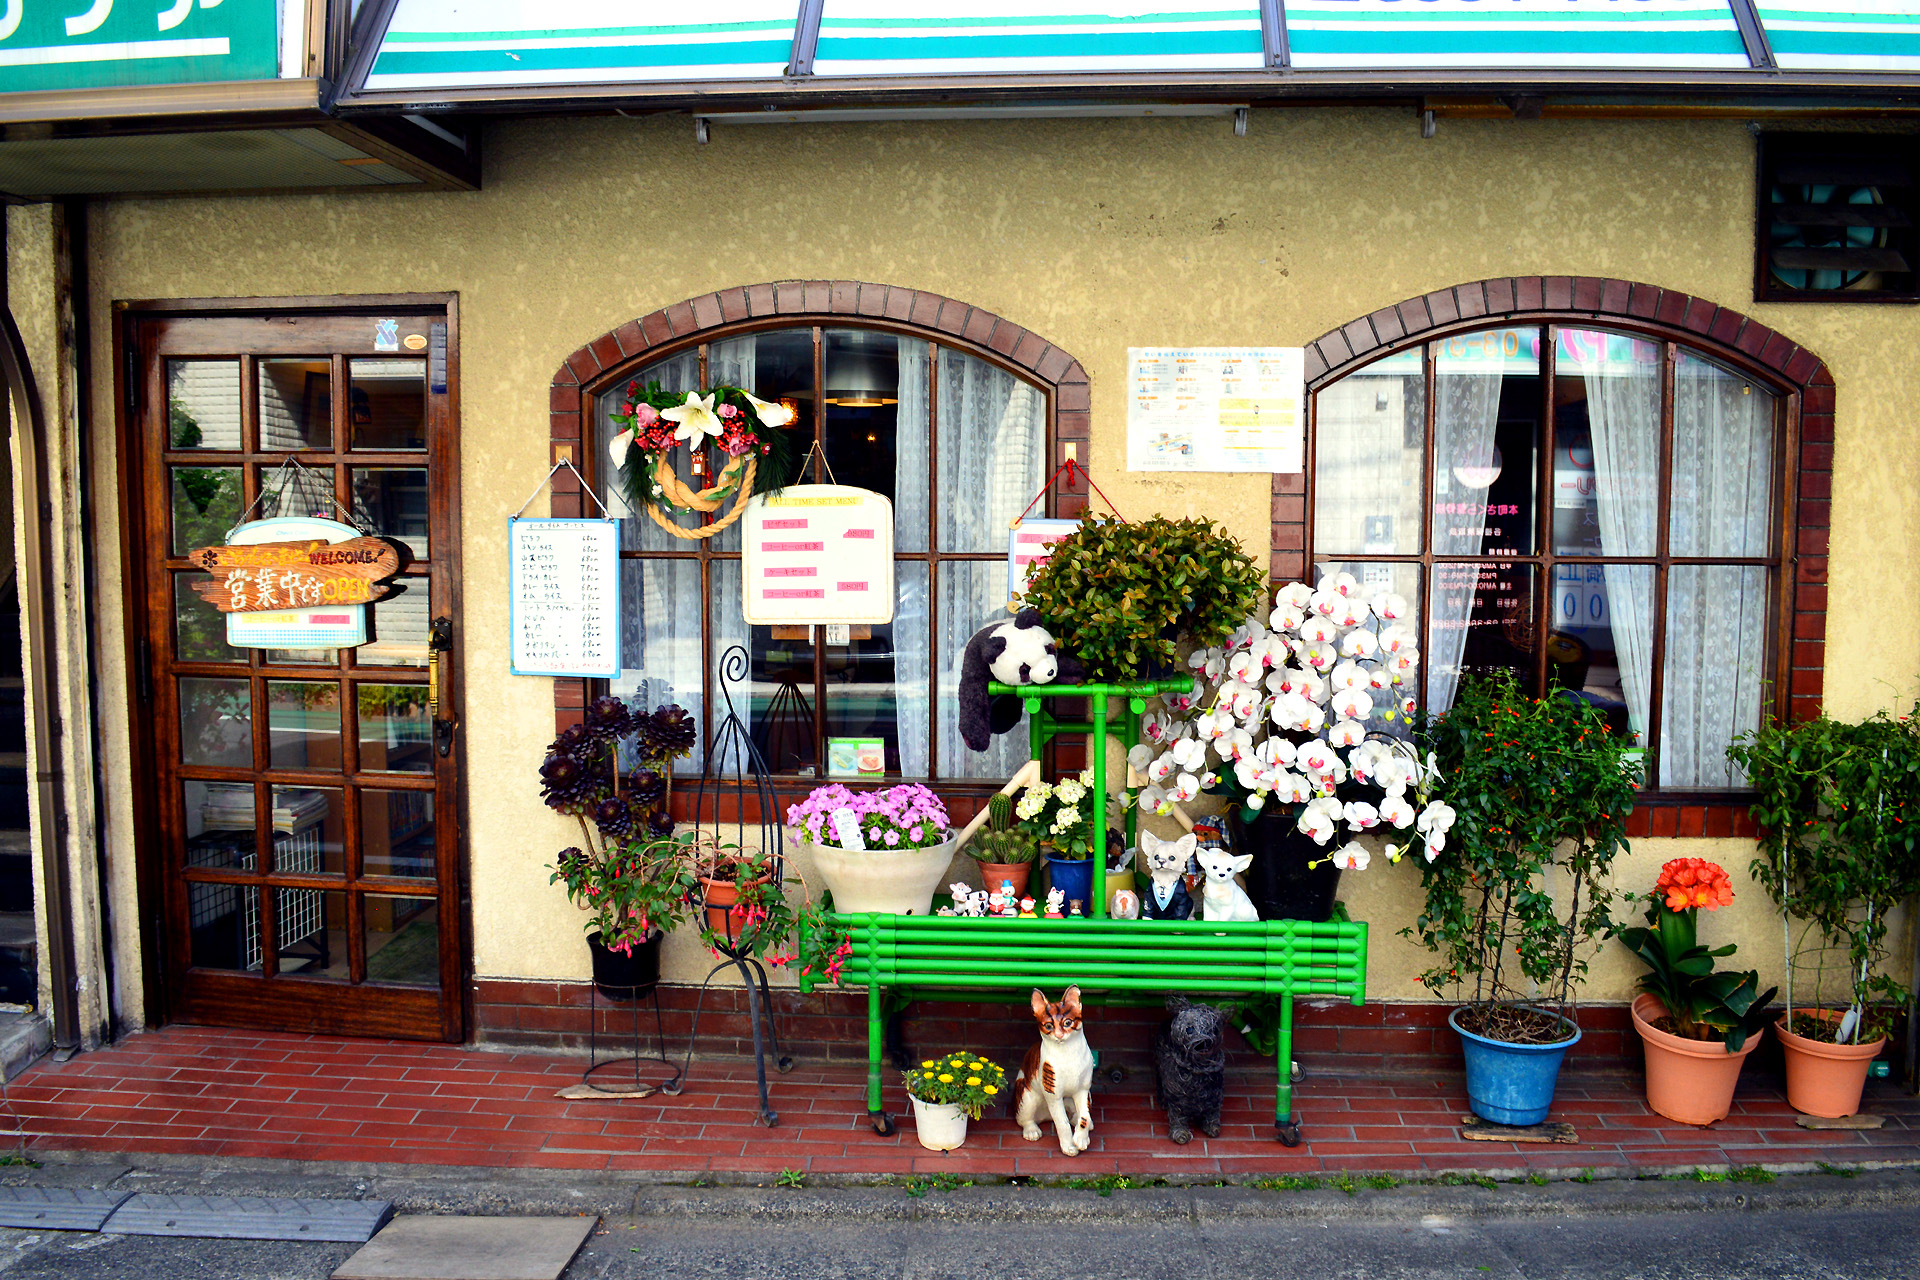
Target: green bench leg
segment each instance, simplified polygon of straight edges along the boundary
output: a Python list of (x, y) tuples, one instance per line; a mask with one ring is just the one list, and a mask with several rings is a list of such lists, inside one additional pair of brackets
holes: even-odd
[(1279, 1141), (1289, 1148), (1298, 1146), (1300, 1139), (1299, 1124), (1292, 1111), (1291, 1054), (1291, 1041), (1293, 1025), (1293, 997), (1289, 994), (1280, 1000), (1280, 1022), (1276, 1043), (1276, 1056), (1277, 1086), (1275, 1127)]
[(887, 1137), (895, 1132), (894, 1122), (883, 1106), (882, 1066), (884, 1027), (885, 1023), (883, 991), (878, 982), (870, 982), (868, 989), (868, 1086), (869, 1118), (877, 1134)]

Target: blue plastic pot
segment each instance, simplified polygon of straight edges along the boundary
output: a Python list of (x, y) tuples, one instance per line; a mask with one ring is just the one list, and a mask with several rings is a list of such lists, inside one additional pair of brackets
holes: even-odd
[(1046, 859), (1050, 886), (1062, 890), (1065, 900), (1061, 909), (1065, 912), (1072, 901), (1079, 900), (1083, 914), (1091, 915), (1092, 883), (1092, 858), (1074, 860), (1058, 859), (1049, 854)]
[(1527, 1126), (1542, 1123), (1549, 1114), (1559, 1071), (1567, 1051), (1580, 1040), (1581, 1033), (1568, 1019), (1559, 1019), (1574, 1031), (1570, 1039), (1550, 1044), (1519, 1044), (1490, 1039), (1464, 1030), (1457, 1021), (1461, 1010), (1455, 1009), (1448, 1022), (1460, 1036), (1465, 1057), (1466, 1081), (1471, 1110), (1486, 1120), (1502, 1125)]

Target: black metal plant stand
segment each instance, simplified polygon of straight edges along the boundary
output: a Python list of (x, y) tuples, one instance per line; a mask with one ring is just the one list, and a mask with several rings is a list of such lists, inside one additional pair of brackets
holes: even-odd
[[(728, 712), (711, 737), (693, 805), (696, 842), (708, 834), (718, 844), (723, 818), (730, 812), (740, 831), (739, 845), (747, 848), (751, 814), (758, 816), (759, 849), (766, 854), (766, 871), (776, 888), (784, 883), (783, 828), (767, 765), (732, 700), (727, 683), (748, 681), (751, 659), (744, 645), (730, 646), (720, 658), (717, 683)], [(686, 1058), (680, 1077), (684, 1082), (696, 1046), (699, 1019), (711, 981), (730, 968), (736, 970), (746, 993), (760, 1101), (759, 1122), (773, 1128), (779, 1117), (771, 1106), (767, 1087), (766, 1048), (771, 1044), (778, 1072), (790, 1072), (794, 1060), (781, 1051), (765, 969), (757, 957), (737, 946), (735, 917), (728, 913), (723, 943), (714, 948), (724, 958), (703, 982), (690, 1027)]]
[[(676, 1097), (682, 1092), (686, 1063), (676, 1070), (668, 1058), (657, 981), (641, 986), (610, 988), (605, 994), (598, 983), (590, 984), (589, 1067), (581, 1074), (582, 1083), (606, 1091), (638, 1094), (652, 1089), (642, 1080), (642, 1063), (659, 1063), (672, 1073), (665, 1082), (657, 1086), (659, 1093)], [(623, 1045), (616, 1041), (616, 1047), (630, 1047), (630, 1052), (617, 1054), (602, 1061), (598, 1053), (601, 1002), (603, 993), (610, 1013), (624, 1003), (632, 1012), (632, 1032)], [(653, 1008), (658, 1050), (657, 1054), (642, 1054), (641, 1049), (641, 1005), (644, 997), (650, 997)], [(634, 1080), (630, 1089), (605, 1083), (595, 1076), (604, 1069), (630, 1063)], [(614, 991), (626, 992), (624, 996), (612, 995)]]

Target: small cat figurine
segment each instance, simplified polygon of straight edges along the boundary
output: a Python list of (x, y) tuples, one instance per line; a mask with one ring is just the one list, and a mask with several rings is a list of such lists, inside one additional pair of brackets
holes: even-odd
[(1152, 882), (1140, 899), (1141, 918), (1152, 920), (1187, 920), (1195, 914), (1195, 904), (1185, 881), (1195, 850), (1196, 838), (1190, 833), (1175, 840), (1163, 840), (1148, 832), (1141, 832), (1140, 845)]
[(1249, 896), (1234, 879), (1236, 875), (1247, 870), (1251, 863), (1251, 855), (1235, 855), (1228, 849), (1215, 847), (1198, 850), (1196, 858), (1206, 880), (1202, 890), (1201, 917), (1208, 922), (1259, 921), (1259, 915)]
[(1014, 1082), (1015, 1116), (1025, 1141), (1038, 1141), (1043, 1136), (1039, 1121), (1043, 1108), (1051, 1116), (1063, 1153), (1072, 1157), (1089, 1148), (1093, 1125), (1090, 1100), (1094, 1061), (1084, 1033), (1079, 988), (1070, 985), (1059, 1003), (1049, 1003), (1040, 989), (1032, 991), (1030, 1003), (1041, 1033), (1039, 1044), (1029, 1050)]

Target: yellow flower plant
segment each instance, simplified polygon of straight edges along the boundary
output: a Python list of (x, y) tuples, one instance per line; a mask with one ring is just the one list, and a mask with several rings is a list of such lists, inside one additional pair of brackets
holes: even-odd
[(971, 1119), (978, 1119), (985, 1107), (992, 1104), (1006, 1089), (1005, 1071), (989, 1060), (971, 1053), (954, 1053), (938, 1059), (923, 1060), (919, 1068), (903, 1073), (908, 1094), (924, 1102), (958, 1105)]

